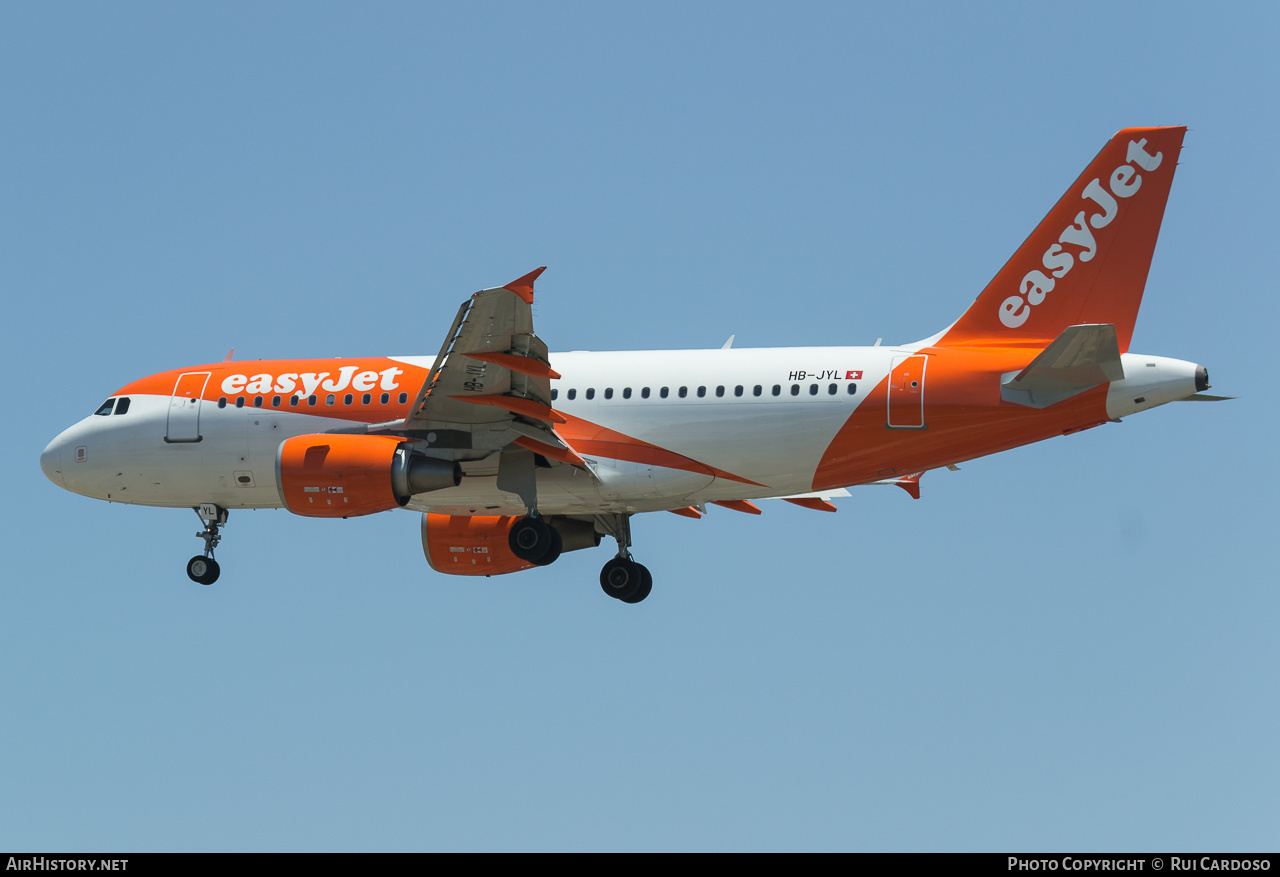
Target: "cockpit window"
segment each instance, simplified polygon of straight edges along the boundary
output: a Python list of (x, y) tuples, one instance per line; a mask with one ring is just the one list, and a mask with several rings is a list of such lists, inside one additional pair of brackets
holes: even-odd
[(114, 414), (121, 415), (128, 412), (130, 404), (130, 397), (122, 397), (118, 399)]
[(111, 414), (116, 400), (114, 399), (107, 399), (95, 413), (95, 415), (106, 416)]

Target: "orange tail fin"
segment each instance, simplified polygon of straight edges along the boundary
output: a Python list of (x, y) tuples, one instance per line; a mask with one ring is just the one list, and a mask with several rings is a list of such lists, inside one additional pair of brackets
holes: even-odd
[(1070, 325), (1114, 323), (1121, 352), (1128, 349), (1186, 127), (1128, 128), (1117, 132), (956, 323), (936, 342), (938, 346), (994, 345), (1044, 347)]

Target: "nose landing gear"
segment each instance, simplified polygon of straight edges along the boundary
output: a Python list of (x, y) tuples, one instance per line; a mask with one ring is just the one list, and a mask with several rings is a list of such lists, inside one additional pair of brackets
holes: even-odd
[(220, 568), (213, 556), (215, 548), (221, 539), (220, 526), (226, 525), (229, 514), (227, 510), (213, 504), (202, 504), (194, 509), (206, 527), (196, 535), (204, 540), (205, 544), (204, 554), (192, 557), (187, 564), (187, 575), (193, 581), (203, 585), (211, 585), (219, 578)]

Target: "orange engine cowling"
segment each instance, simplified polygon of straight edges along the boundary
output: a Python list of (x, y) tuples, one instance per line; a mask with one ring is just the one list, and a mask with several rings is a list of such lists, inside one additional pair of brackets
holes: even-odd
[(517, 558), (509, 549), (508, 538), (511, 527), (520, 518), (507, 516), (458, 516), (442, 514), (424, 513), (422, 517), (421, 533), (424, 552), (431, 567), (437, 571), (457, 575), (495, 575), (533, 568), (535, 564)]
[(313, 434), (292, 437), (281, 443), (277, 454), (276, 473), (278, 486), (286, 507), (295, 514), (314, 517), (352, 517), (393, 509), (404, 505), (415, 494), (457, 485), (461, 476), (458, 464), (413, 453), (403, 438), (391, 436), (332, 434)]
[[(425, 512), (422, 516), (421, 535), (424, 553), (429, 564), (435, 571), (456, 575), (491, 576), (533, 568), (535, 564), (517, 558), (510, 550), (508, 538), (512, 525), (521, 518), (517, 516), (460, 516)], [(559, 516), (551, 516), (545, 519), (560, 532), (564, 552), (598, 546), (601, 536), (595, 532), (594, 523)]]

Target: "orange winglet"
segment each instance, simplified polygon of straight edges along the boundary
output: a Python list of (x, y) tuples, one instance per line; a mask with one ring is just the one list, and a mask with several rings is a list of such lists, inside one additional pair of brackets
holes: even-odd
[(893, 483), (902, 488), (915, 499), (920, 499), (920, 487), (919, 482), (923, 473), (915, 473), (895, 480)]
[(564, 448), (559, 448), (522, 436), (515, 439), (513, 443), (541, 455), (575, 466), (585, 467), (585, 461), (570, 449)]
[(555, 412), (551, 407), (533, 400), (499, 394), (492, 395), (449, 396), (455, 400), (493, 406), (549, 423), (562, 423), (566, 422), (564, 417)]
[(741, 512), (756, 515), (762, 514), (761, 509), (750, 502), (745, 500), (727, 500), (725, 501), (712, 501), (713, 504)]
[(531, 357), (506, 353), (488, 353), (477, 352), (462, 354), (470, 358), (493, 363), (513, 371), (533, 377), (543, 377), (551, 379), (559, 379), (562, 375), (551, 369), (548, 364)]
[(834, 512), (838, 510), (834, 504), (816, 497), (805, 497), (801, 498), (782, 498), (787, 502), (794, 504), (801, 507), (819, 511)]
[(547, 269), (544, 265), (502, 287), (518, 295), (528, 304), (532, 304), (534, 295), (534, 281)]
[(674, 509), (668, 509), (668, 511), (674, 514), (693, 519), (699, 519), (702, 517), (702, 513), (695, 508), (691, 506), (689, 507)]

